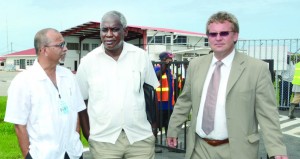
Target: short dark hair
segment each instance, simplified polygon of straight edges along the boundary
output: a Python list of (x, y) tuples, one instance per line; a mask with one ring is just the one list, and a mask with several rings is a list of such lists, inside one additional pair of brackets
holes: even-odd
[(208, 25), (212, 23), (217, 22), (224, 23), (222, 22), (227, 21), (233, 24), (233, 26), (232, 31), (235, 32), (239, 33), (239, 26), (237, 18), (232, 14), (228, 12), (224, 11), (219, 11), (221, 12), (218, 12), (212, 15), (208, 20), (206, 26), (206, 34), (210, 33), (209, 32), (208, 27)]
[(58, 33), (60, 32), (55, 29), (51, 28), (47, 28), (43, 29), (37, 32), (34, 38), (34, 45), (36, 53), (37, 56), (39, 52), (39, 49), (45, 45), (49, 44), (52, 41), (47, 37), (47, 33), (50, 31), (53, 31)]

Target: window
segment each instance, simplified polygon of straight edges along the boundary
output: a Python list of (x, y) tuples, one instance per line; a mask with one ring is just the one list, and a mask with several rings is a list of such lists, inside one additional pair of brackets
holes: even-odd
[(4, 66), (4, 61), (3, 63), (2, 61), (0, 66)]
[(68, 50), (79, 50), (79, 43), (67, 43), (67, 46)]
[(147, 39), (147, 41), (150, 45), (152, 43), (153, 45), (154, 42), (154, 38), (151, 42), (150, 40), (152, 39), (152, 36), (148, 36)]
[(154, 43), (160, 44), (164, 43), (164, 37), (162, 36), (155, 36)]
[(208, 46), (208, 38), (203, 39), (205, 40), (204, 46)]
[(29, 66), (33, 65), (34, 61), (34, 59), (28, 59), (27, 61), (26, 59), (27, 65), (28, 66)]
[(171, 43), (171, 37), (169, 36), (165, 36), (166, 43), (169, 44)]
[(152, 38), (152, 36), (151, 36), (147, 37), (147, 38), (149, 45), (150, 43), (155, 44), (164, 44), (165, 42), (165, 36), (154, 36), (152, 41), (150, 41)]
[(81, 50), (89, 51), (89, 44), (87, 43), (83, 43), (83, 49)]
[(19, 59), (15, 59), (14, 62), (15, 67), (16, 65), (20, 65), (20, 60)]
[(187, 37), (185, 36), (178, 36), (177, 39), (174, 40), (174, 43), (181, 44), (186, 44), (187, 42)]
[(92, 44), (92, 50), (98, 47), (100, 45), (96, 44)]

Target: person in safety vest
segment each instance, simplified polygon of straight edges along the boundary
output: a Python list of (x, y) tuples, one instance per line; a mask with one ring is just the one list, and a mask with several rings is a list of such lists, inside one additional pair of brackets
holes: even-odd
[(289, 109), (289, 117), (290, 119), (294, 119), (295, 118), (294, 113), (294, 111), (295, 107), (299, 105), (300, 101), (300, 62), (298, 62), (295, 66), (294, 76), (293, 78), (293, 82), (292, 80), (293, 87), (292, 91), (294, 92), (294, 97), (291, 103), (291, 105)]
[(160, 87), (156, 88), (157, 98), (158, 102), (158, 106), (160, 113), (160, 120), (159, 124), (161, 124), (159, 127), (161, 132), (162, 127), (166, 128), (165, 129), (165, 133), (167, 134), (169, 119), (173, 111), (173, 107), (175, 103), (174, 100), (174, 82), (172, 72), (170, 68), (170, 64), (173, 60), (174, 55), (172, 53), (166, 52), (162, 52), (159, 56), (160, 61), (165, 63), (159, 65), (154, 68), (158, 79), (160, 82)]
[(282, 70), (278, 75), (279, 80), (280, 78), (279, 85), (279, 109), (282, 110), (286, 110), (290, 105), (290, 103), (292, 95), (292, 90), (293, 84), (292, 84), (294, 73), (295, 66), (294, 65), (292, 60), (291, 59), (290, 55), (288, 55), (287, 58), (287, 68), (286, 70)]

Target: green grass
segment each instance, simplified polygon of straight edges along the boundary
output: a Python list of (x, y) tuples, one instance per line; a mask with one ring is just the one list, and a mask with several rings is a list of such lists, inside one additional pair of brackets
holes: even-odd
[[(4, 118), (5, 114), (7, 97), (1, 96), (0, 97), (0, 138), (1, 136), (0, 143), (0, 159), (19, 159), (23, 158), (22, 155), (21, 151), (19, 147), (18, 140), (15, 133), (14, 126), (14, 125), (10, 123), (4, 122)], [(89, 146), (88, 143), (82, 135), (81, 136), (81, 140), (85, 148)]]
[(4, 122), (4, 119), (6, 104), (7, 97), (0, 96), (0, 134), (1, 138), (0, 143), (0, 158), (3, 159), (17, 159), (22, 158), (22, 155), (19, 147), (18, 142), (14, 129), (14, 125), (9, 123)]

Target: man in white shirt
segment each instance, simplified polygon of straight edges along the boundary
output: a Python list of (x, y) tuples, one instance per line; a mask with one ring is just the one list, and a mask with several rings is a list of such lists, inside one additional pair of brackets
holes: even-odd
[(154, 148), (155, 138), (153, 135), (150, 123), (147, 120), (143, 87), (143, 83), (147, 83), (155, 88), (159, 85), (157, 78), (150, 60), (146, 52), (139, 48), (123, 41), (128, 31), (125, 17), (120, 13), (116, 11), (111, 11), (103, 15), (100, 26), (100, 33), (102, 44), (84, 57), (81, 62), (76, 75), (83, 97), (88, 103), (88, 110), (80, 113), (80, 118), (84, 136), (88, 139), (90, 146), (90, 152), (94, 158), (124, 158), (128, 159), (133, 158), (150, 159), (154, 159)]
[(4, 120), (15, 124), (15, 130), (23, 156), (27, 159), (75, 159), (82, 158), (83, 147), (80, 140), (78, 112), (84, 110), (85, 106), (76, 81), (74, 76), (71, 71), (63, 67), (58, 66), (59, 62), (64, 60), (67, 50), (64, 39), (60, 33), (54, 29), (49, 28), (38, 31), (35, 36), (34, 41), (35, 50), (38, 56), (32, 67), (18, 74), (13, 80), (8, 90), (8, 97), (5, 118)]

